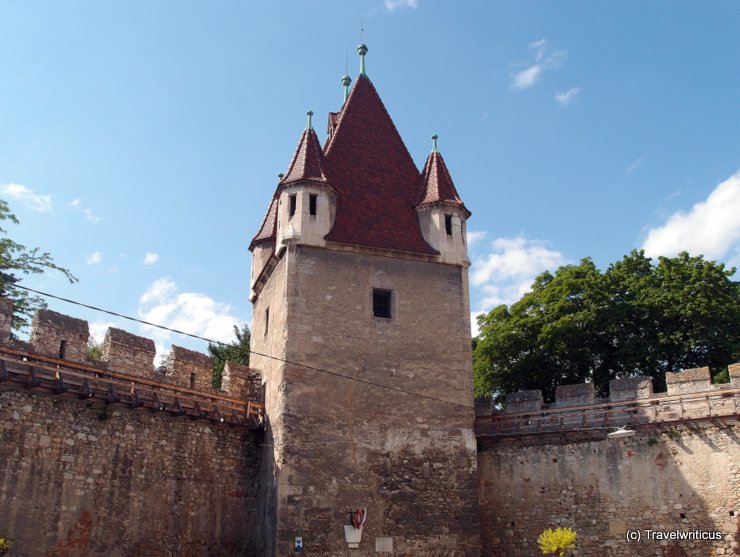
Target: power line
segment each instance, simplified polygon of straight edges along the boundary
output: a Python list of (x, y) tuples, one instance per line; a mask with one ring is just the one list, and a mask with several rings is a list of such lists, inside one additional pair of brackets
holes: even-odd
[[(250, 353), (259, 356), (296, 366), (377, 387), (408, 395), (469, 409), (473, 406), (434, 397), (420, 393), (409, 391), (392, 386), (374, 382), (369, 380), (348, 375), (339, 372), (288, 360), (278, 357), (257, 352), (250, 348)], [(68, 303), (128, 320), (211, 343), (226, 346), (226, 343), (154, 323), (95, 306), (34, 289), (16, 283), (12, 286), (31, 292)]]

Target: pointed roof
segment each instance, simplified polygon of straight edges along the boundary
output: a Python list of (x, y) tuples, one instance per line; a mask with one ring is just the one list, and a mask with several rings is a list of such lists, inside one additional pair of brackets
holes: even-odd
[(324, 149), (325, 165), (328, 181), (339, 193), (335, 222), (326, 239), (331, 241), (432, 255), (439, 254), (423, 238), (417, 214), (414, 207), (419, 197), (420, 174), (396, 128), (371, 81), (360, 74), (338, 117), (335, 130)]
[(309, 123), (301, 136), (297, 147), (287, 172), (278, 185), (285, 185), (293, 182), (306, 180), (319, 181), (325, 182), (324, 158), (320, 142), (310, 122), (312, 111), (309, 115)]
[(274, 240), (276, 236), (277, 212), (278, 199), (276, 194), (274, 195), (269, 206), (259, 230), (252, 240), (249, 246), (250, 252), (258, 244), (267, 241)]
[(433, 203), (440, 202), (452, 203), (461, 207), (469, 214), (456, 189), (443, 158), (436, 148), (436, 135), (433, 136), (434, 144), (434, 148), (427, 158), (422, 175), (422, 191), (417, 206)]

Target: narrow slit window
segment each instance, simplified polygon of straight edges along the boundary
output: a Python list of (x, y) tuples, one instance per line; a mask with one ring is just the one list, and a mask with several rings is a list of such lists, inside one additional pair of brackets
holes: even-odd
[(194, 372), (191, 372), (190, 377), (190, 387), (191, 389), (195, 389), (196, 375)]
[(391, 309), (392, 292), (388, 290), (373, 289), (373, 314), (375, 317), (386, 318), (392, 318)]
[(59, 356), (60, 360), (65, 358), (66, 348), (66, 340), (61, 340), (59, 351)]
[(445, 225), (446, 233), (448, 236), (452, 236), (452, 215), (446, 214), (445, 215)]
[(317, 197), (319, 197), (315, 194), (310, 194), (309, 199), (309, 214), (315, 216), (317, 213)]
[(269, 313), (269, 309), (268, 307), (265, 311), (265, 324), (264, 333), (265, 337), (268, 333), (269, 327), (269, 317), (270, 317)]
[(296, 210), (296, 206), (297, 202), (296, 195), (290, 195), (289, 198), (289, 216), (291, 217), (295, 214)]

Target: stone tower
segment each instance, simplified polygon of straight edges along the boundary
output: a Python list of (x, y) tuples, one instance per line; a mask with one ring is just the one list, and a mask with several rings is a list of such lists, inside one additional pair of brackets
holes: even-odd
[[(479, 556), (477, 471), (473, 402), (465, 221), (470, 215), (459, 196), (434, 139), (432, 152), (420, 174), (364, 68), (365, 45), (360, 45), (361, 73), (339, 112), (329, 114), (328, 138), (323, 148), (313, 127), (311, 113), (287, 172), (281, 177), (261, 227), (250, 245), (253, 257), (250, 297), (253, 303), (252, 366), (264, 373), (268, 429), (265, 443), (263, 540), (265, 555), (293, 556), (297, 542), (308, 555), (376, 556), (376, 544), (393, 544), (394, 555), (443, 556)], [(365, 507), (368, 513), (357, 547), (349, 546), (344, 526), (351, 524), (350, 512)], [(355, 538), (359, 531), (348, 526), (347, 535)], [(348, 92), (349, 77), (341, 80)]]

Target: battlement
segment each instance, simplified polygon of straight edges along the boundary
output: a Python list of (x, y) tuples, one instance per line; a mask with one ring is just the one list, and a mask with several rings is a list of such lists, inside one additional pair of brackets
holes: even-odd
[(608, 398), (597, 398), (593, 383), (567, 385), (556, 387), (555, 403), (544, 403), (542, 392), (537, 389), (508, 394), (503, 411), (495, 411), (488, 399), (476, 401), (476, 428), (479, 435), (489, 436), (524, 435), (571, 431), (599, 431), (621, 426), (630, 426), (711, 419), (736, 418), (740, 407), (740, 362), (729, 366), (730, 384), (712, 384), (709, 367), (690, 369), (666, 374), (667, 392), (654, 393), (651, 378), (642, 376), (610, 380)]
[(212, 363), (210, 358), (204, 354), (178, 346), (172, 345), (163, 368), (155, 369), (154, 361), (156, 352), (154, 340), (116, 328), (110, 327), (105, 334), (101, 361), (88, 359), (89, 326), (86, 321), (46, 309), (37, 311), (32, 321), (30, 343), (20, 343), (11, 339), (10, 330), (13, 314), (13, 302), (6, 298), (0, 298), (0, 345), (16, 345), (36, 354), (68, 361), (128, 375), (214, 395), (227, 396), (241, 400), (262, 401), (261, 375), (254, 369), (229, 361), (223, 375), (221, 389), (213, 389), (212, 384)]

